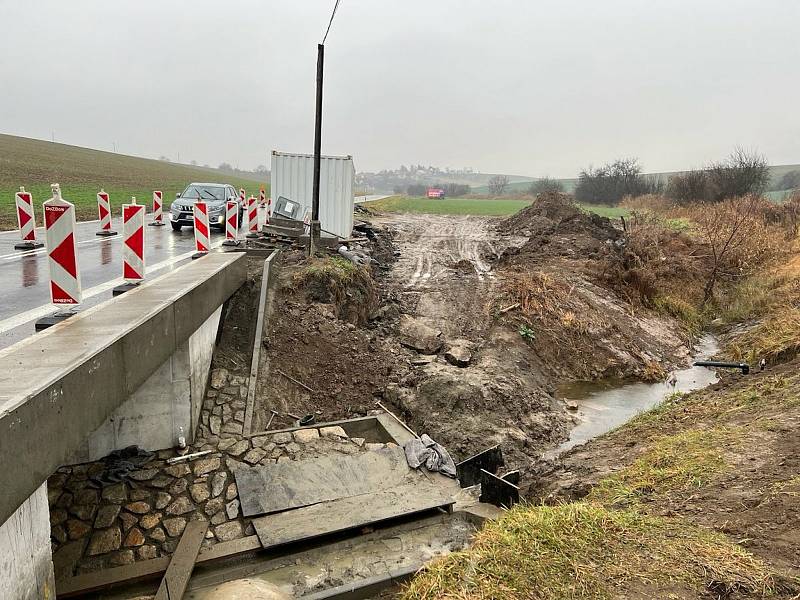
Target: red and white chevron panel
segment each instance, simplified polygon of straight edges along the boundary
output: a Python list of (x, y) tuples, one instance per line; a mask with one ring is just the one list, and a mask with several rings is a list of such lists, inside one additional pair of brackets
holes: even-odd
[(193, 211), (196, 252), (209, 252), (210, 248), (210, 233), (209, 226), (208, 205), (204, 202), (198, 201), (194, 203)]
[(100, 222), (101, 231), (111, 231), (111, 211), (109, 195), (101, 189), (97, 194), (98, 213)]
[(20, 191), (15, 194), (15, 201), (19, 228), (22, 241), (33, 242), (36, 240), (35, 235), (35, 211), (33, 205), (32, 193), (24, 191), (24, 187), (20, 187)]
[(250, 196), (248, 199), (248, 227), (249, 233), (254, 234), (258, 232), (258, 207), (255, 196)]
[(238, 233), (239, 222), (238, 224), (239, 207), (238, 202), (232, 200), (226, 201), (226, 240), (236, 241)]
[(157, 190), (153, 192), (152, 198), (153, 214), (153, 223), (163, 224), (163, 196), (162, 191)]
[(267, 198), (266, 213), (265, 221), (266, 225), (270, 225), (271, 207), (271, 196)]
[(133, 203), (123, 205), (122, 209), (123, 229), (123, 278), (130, 283), (140, 282), (144, 279), (145, 273), (144, 242), (145, 206), (136, 204), (134, 199)]
[(75, 212), (74, 205), (61, 198), (61, 193), (58, 184), (51, 185), (53, 197), (43, 204), (45, 222), (49, 272), (50, 276), (51, 302), (57, 305), (68, 305), (81, 304), (82, 294), (77, 256), (76, 240), (74, 235), (75, 223)]

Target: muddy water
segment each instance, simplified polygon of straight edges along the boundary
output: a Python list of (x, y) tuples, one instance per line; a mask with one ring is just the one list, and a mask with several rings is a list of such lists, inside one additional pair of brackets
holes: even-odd
[[(640, 413), (646, 411), (660, 403), (665, 397), (675, 392), (686, 392), (702, 388), (717, 381), (717, 375), (713, 370), (703, 367), (691, 367), (675, 371), (676, 379), (675, 386), (662, 382), (657, 383), (627, 382), (616, 380), (608, 380), (597, 382), (581, 382), (564, 385), (558, 389), (558, 397), (578, 404), (577, 417), (579, 421), (572, 431), (569, 439), (558, 447), (545, 453), (545, 457), (552, 458), (572, 447), (584, 443), (621, 425)], [(719, 347), (715, 338), (709, 335), (703, 337), (697, 345), (695, 359), (699, 360), (709, 358), (718, 352)]]

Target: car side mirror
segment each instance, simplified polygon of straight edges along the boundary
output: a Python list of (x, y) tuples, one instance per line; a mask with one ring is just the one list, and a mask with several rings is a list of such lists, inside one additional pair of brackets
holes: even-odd
[(181, 197), (181, 193), (180, 192), (176, 192), (176, 199)]

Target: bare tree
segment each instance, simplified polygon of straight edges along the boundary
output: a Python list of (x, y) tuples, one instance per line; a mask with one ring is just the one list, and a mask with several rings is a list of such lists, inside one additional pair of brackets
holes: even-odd
[(500, 196), (508, 189), (509, 183), (508, 177), (505, 175), (495, 175), (487, 181), (490, 193), (494, 196)]
[(548, 177), (543, 177), (533, 182), (529, 188), (528, 193), (534, 196), (547, 193), (562, 193), (565, 191), (562, 183), (556, 179)]
[(712, 164), (706, 169), (712, 194), (712, 200), (717, 201), (752, 194), (760, 194), (765, 191), (769, 183), (770, 177), (769, 166), (765, 157), (753, 151), (747, 151), (737, 146), (727, 159)]

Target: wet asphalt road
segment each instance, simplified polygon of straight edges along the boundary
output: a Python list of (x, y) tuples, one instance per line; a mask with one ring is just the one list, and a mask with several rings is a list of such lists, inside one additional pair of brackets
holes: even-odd
[[(50, 303), (46, 248), (30, 251), (15, 250), (14, 245), (20, 241), (19, 231), (0, 232), (0, 348), (4, 348), (33, 334), (35, 320), (58, 310)], [(79, 268), (84, 300), (80, 308), (88, 308), (111, 298), (113, 288), (122, 283), (122, 251), (121, 218), (112, 220), (112, 229), (118, 231), (118, 235), (111, 237), (98, 237), (99, 222), (79, 222), (76, 226)], [(179, 232), (174, 232), (168, 223), (161, 227), (145, 226), (145, 263), (147, 280), (161, 275), (186, 263), (194, 252), (194, 233), (192, 228), (184, 228)], [(224, 234), (212, 229), (211, 237), (212, 247), (218, 247), (224, 239)], [(44, 231), (41, 227), (36, 230), (37, 241), (44, 241)]]

